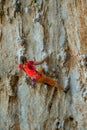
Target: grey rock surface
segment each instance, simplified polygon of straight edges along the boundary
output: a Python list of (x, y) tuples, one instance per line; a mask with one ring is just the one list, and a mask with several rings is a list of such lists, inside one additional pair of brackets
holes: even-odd
[[(87, 68), (87, 0), (40, 0), (25, 0), (27, 1), (19, 0), (0, 0), (0, 130), (87, 130)], [(42, 65), (36, 67), (37, 69), (42, 66), (45, 70), (45, 73), (50, 76), (62, 85), (64, 89), (70, 88), (67, 93), (66, 93), (54, 87), (48, 86), (45, 84), (37, 84), (34, 88), (26, 79), (26, 75), (24, 73), (14, 66), (14, 60), (17, 56), (17, 62), (20, 63), (20, 56), (24, 55), (29, 59), (35, 59), (38, 61), (42, 59), (46, 54), (49, 54), (49, 60)]]

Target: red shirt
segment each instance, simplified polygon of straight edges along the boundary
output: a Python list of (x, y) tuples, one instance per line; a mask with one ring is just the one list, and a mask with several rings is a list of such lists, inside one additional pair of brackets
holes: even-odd
[(31, 79), (36, 79), (40, 78), (40, 75), (36, 69), (34, 65), (34, 61), (30, 61), (26, 62), (25, 66), (22, 65), (24, 64), (19, 64), (19, 68), (25, 72)]

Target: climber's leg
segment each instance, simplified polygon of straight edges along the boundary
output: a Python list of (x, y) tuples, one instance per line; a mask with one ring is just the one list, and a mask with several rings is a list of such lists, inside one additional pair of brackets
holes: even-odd
[(64, 89), (62, 85), (61, 85), (57, 82), (56, 81), (55, 87), (64, 91)]
[(51, 86), (59, 88), (63, 90), (62, 86), (54, 80), (51, 78), (43, 74), (41, 74), (41, 76), (38, 80), (37, 78), (37, 83), (45, 83)]
[(44, 76), (45, 75), (41, 74), (39, 79), (36, 79), (36, 82), (39, 83), (44, 83)]
[(55, 84), (56, 86), (56, 81), (55, 81), (51, 78), (45, 75), (44, 76), (44, 83), (45, 83), (51, 86), (55, 86), (56, 88)]
[(55, 87), (63, 90), (63, 87), (57, 82), (51, 78), (45, 75), (44, 76), (45, 78), (44, 83), (46, 83), (51, 86), (54, 86)]

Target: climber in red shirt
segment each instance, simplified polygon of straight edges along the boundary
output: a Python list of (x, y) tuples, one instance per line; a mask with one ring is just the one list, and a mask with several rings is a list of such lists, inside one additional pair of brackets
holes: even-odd
[(16, 66), (22, 70), (30, 77), (33, 82), (40, 83), (45, 83), (51, 86), (53, 86), (63, 90), (63, 87), (58, 83), (56, 81), (49, 77), (44, 74), (43, 73), (42, 69), (40, 69), (37, 71), (35, 67), (35, 65), (39, 65), (43, 63), (43, 62), (47, 60), (48, 56), (47, 56), (42, 60), (38, 62), (32, 60), (28, 61), (27, 60), (25, 56), (21, 56), (20, 58), (21, 64), (18, 65), (15, 59), (15, 62)]

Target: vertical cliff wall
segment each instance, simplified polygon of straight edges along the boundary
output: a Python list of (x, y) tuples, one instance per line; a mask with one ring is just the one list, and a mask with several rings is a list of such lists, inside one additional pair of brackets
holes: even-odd
[[(0, 130), (87, 130), (87, 0), (25, 0), (27, 1), (19, 0), (0, 0)], [(53, 87), (48, 86), (44, 84), (37, 84), (34, 88), (27, 80), (26, 75), (14, 66), (14, 60), (16, 55), (17, 59), (17, 62), (20, 63), (20, 56), (25, 55), (29, 59), (35, 59), (38, 61), (42, 59), (47, 54), (49, 54), (49, 60), (41, 66), (45, 69), (45, 73), (50, 76), (58, 82), (65, 88), (69, 88), (69, 92), (65, 93)]]

